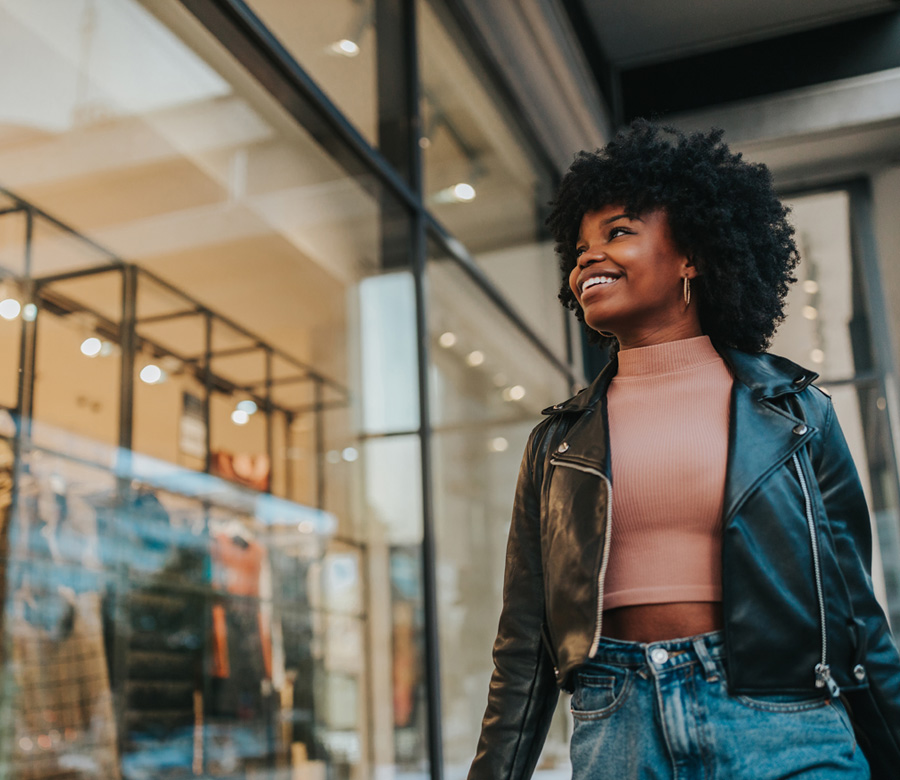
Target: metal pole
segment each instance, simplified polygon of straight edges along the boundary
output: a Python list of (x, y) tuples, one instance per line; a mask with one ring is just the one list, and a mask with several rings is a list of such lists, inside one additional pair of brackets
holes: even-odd
[(274, 463), (273, 409), (272, 402), (273, 360), (273, 356), (271, 351), (267, 349), (265, 353), (265, 395), (266, 449), (269, 465), (269, 475), (267, 492), (272, 493), (272, 479)]
[(121, 383), (119, 411), (119, 433), (118, 442), (120, 449), (120, 455), (126, 458), (132, 447), (133, 442), (134, 390), (137, 340), (136, 327), (137, 295), (137, 268), (131, 264), (122, 267), (122, 317), (119, 329), (119, 342), (121, 349), (120, 378)]
[(205, 432), (205, 473), (210, 473), (212, 469), (211, 434), (211, 405), (212, 383), (212, 356), (213, 322), (211, 312), (205, 311), (205, 331), (204, 380), (204, 414), (206, 427)]
[(324, 441), (325, 433), (324, 428), (322, 394), (322, 386), (320, 381), (316, 380), (314, 384), (314, 426), (316, 477), (316, 483), (315, 504), (318, 509), (325, 509), (325, 473)]

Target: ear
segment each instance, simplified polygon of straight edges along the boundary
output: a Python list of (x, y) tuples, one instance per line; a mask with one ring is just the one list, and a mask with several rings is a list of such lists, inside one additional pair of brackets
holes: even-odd
[(700, 275), (700, 272), (693, 256), (684, 255), (682, 262), (681, 271), (681, 276), (693, 279)]

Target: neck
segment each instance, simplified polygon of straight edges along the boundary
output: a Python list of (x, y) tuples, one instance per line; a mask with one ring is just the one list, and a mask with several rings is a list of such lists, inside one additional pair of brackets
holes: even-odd
[(619, 349), (625, 350), (691, 338), (704, 335), (696, 316), (677, 323), (668, 324), (651, 328), (644, 328), (637, 331), (620, 333), (615, 334), (619, 342)]

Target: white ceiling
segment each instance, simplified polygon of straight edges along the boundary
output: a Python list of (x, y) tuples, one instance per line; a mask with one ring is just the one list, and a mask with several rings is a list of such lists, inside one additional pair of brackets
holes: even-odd
[(629, 67), (662, 61), (808, 29), (899, 7), (894, 0), (636, 0), (629, 2), (618, 0), (582, 0), (582, 6), (591, 19), (594, 30), (608, 59), (618, 67)]

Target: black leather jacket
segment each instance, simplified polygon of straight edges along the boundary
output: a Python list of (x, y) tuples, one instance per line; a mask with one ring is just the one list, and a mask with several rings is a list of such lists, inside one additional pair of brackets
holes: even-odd
[[(900, 777), (900, 660), (884, 615), (872, 592), (870, 519), (860, 482), (828, 395), (809, 384), (817, 375), (777, 356), (720, 349), (734, 376), (731, 406), (722, 549), (724, 630), (730, 691), (737, 695), (829, 690), (846, 696), (875, 779)], [(531, 433), (520, 470), (507, 551), (502, 614), (493, 653), (495, 664), (481, 736), (468, 780), (526, 780), (533, 774), (561, 688), (570, 689), (574, 670), (587, 659), (601, 630), (603, 577), (608, 557), (612, 494), (605, 394), (618, 365), (614, 359), (590, 386), (570, 400), (543, 411), (548, 416)]]

